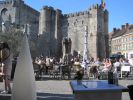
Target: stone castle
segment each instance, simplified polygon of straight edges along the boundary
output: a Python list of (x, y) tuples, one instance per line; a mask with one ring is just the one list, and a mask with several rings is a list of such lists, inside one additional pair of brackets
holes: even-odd
[(20, 0), (2, 0), (4, 1), (0, 1), (0, 10), (1, 14), (0, 19), (1, 23), (10, 21), (13, 24), (17, 26), (24, 26), (25, 24), (29, 24), (30, 34), (31, 36), (35, 37), (38, 35), (43, 35), (44, 39), (44, 45), (42, 45), (42, 48), (41, 53), (42, 53), (46, 56), (60, 56), (62, 53), (62, 41), (63, 37), (67, 37), (71, 38), (72, 42), (71, 53), (77, 52), (81, 52), (81, 56), (83, 54), (84, 44), (85, 31), (85, 27), (87, 27), (88, 39), (88, 56), (96, 58), (97, 57), (102, 57), (100, 58), (108, 57), (109, 50), (108, 49), (108, 11), (103, 9), (101, 5), (96, 4), (91, 7), (87, 10), (86, 11), (73, 13), (67, 14), (62, 14), (62, 11), (58, 9), (53, 9), (55, 8), (46, 6), (42, 7), (41, 12), (37, 11), (24, 3), (24, 1)]

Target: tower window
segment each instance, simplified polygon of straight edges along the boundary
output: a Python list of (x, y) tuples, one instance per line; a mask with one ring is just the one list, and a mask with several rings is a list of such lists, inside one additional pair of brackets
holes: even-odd
[(82, 24), (84, 24), (84, 21), (82, 21)]

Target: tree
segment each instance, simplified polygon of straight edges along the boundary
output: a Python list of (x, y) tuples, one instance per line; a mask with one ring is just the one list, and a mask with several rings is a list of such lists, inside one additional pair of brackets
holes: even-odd
[(8, 43), (12, 53), (14, 54), (12, 55), (18, 55), (20, 49), (21, 41), (23, 37), (23, 33), (20, 29), (12, 28), (12, 29), (5, 32), (0, 32), (0, 41), (5, 42), (7, 42)]

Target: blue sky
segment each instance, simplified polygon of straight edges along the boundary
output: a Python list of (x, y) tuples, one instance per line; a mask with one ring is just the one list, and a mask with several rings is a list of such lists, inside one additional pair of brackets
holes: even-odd
[[(126, 23), (133, 24), (133, 0), (104, 0), (106, 4), (106, 8), (109, 12), (109, 32), (111, 32), (112, 31), (114, 27), (119, 28), (121, 28), (121, 24), (122, 25)], [(59, 9), (63, 11), (62, 12), (63, 14), (68, 13), (82, 11), (87, 10), (92, 4), (96, 4), (96, 3), (100, 4), (101, 2), (101, 0), (24, 0), (26, 4), (30, 5), (30, 6), (39, 11), (40, 11), (41, 8), (46, 5), (49, 6), (51, 6), (55, 8), (55, 9)]]

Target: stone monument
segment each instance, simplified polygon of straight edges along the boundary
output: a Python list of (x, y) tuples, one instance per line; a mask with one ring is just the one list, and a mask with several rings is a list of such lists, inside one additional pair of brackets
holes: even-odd
[(72, 42), (70, 38), (66, 37), (64, 37), (63, 40), (63, 47), (62, 45), (63, 49), (63, 58), (64, 64), (68, 64), (66, 65), (70, 64), (71, 58), (72, 57), (71, 54), (71, 46)]
[(36, 92), (35, 79), (34, 74), (32, 61), (30, 52), (29, 47), (28, 40), (25, 32), (25, 36), (23, 38), (22, 44), (18, 60), (16, 68), (14, 77), (13, 86), (11, 100), (37, 100)]
[(83, 54), (83, 58), (82, 67), (86, 68), (87, 66), (88, 61), (89, 63), (89, 57), (88, 53), (89, 55), (88, 48), (88, 33), (87, 32), (88, 28), (89, 27), (85, 26), (85, 30), (84, 41), (84, 45)]

